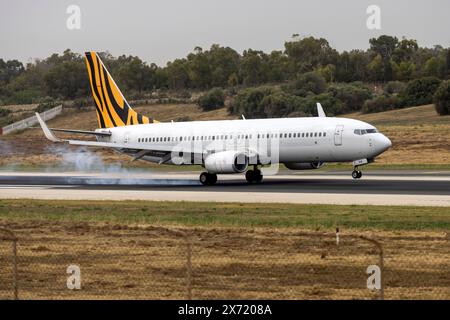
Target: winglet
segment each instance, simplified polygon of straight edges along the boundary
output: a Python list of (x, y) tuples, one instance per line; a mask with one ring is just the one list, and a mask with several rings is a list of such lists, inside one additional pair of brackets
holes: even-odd
[(51, 131), (46, 124), (42, 119), (39, 114), (38, 112), (35, 113), (41, 127), (47, 139), (53, 142), (62, 142), (62, 140), (57, 138)]
[(320, 103), (315, 104), (317, 105), (318, 118), (319, 117), (326, 117), (326, 115)]

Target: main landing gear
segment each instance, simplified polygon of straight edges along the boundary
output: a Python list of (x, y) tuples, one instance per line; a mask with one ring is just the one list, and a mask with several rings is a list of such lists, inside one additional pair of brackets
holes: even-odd
[(254, 170), (247, 170), (246, 174), (245, 175), (247, 182), (251, 184), (252, 183), (258, 183), (262, 182), (263, 178), (263, 176), (260, 170), (259, 170), (255, 165)]
[(353, 172), (352, 173), (352, 178), (355, 179), (360, 179), (362, 176), (362, 172), (358, 170), (358, 167), (355, 167)]
[(201, 173), (199, 178), (200, 182), (204, 185), (210, 185), (208, 186), (214, 185), (217, 181), (217, 175), (215, 174), (210, 173), (206, 172), (202, 172), (204, 173)]

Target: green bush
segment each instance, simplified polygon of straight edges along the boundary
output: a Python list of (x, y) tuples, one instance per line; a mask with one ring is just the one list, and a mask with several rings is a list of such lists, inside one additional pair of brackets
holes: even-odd
[(240, 90), (229, 105), (228, 110), (229, 114), (243, 114), (249, 118), (260, 118), (267, 117), (263, 110), (260, 108), (260, 104), (263, 99), (267, 96), (275, 92), (274, 89), (267, 87), (260, 87), (256, 88), (251, 88)]
[(364, 113), (373, 113), (386, 111), (395, 109), (400, 107), (400, 102), (397, 96), (392, 95), (390, 96), (386, 95), (382, 95), (370, 100), (366, 101), (363, 106), (361, 111)]
[(446, 81), (443, 81), (436, 91), (434, 95), (434, 100), (435, 108), (438, 114), (441, 115), (449, 115), (450, 113), (450, 80)]
[(198, 98), (198, 104), (202, 109), (203, 111), (207, 111), (212, 110), (223, 107), (225, 102), (225, 94), (222, 89), (218, 88), (215, 88)]
[(35, 110), (35, 112), (36, 112), (40, 113), (48, 110), (54, 108), (57, 104), (57, 102), (51, 98), (49, 97), (47, 97), (43, 99), (42, 100), (39, 104)]
[(385, 94), (397, 94), (401, 92), (405, 89), (405, 83), (400, 81), (389, 81), (384, 87), (383, 89)]
[(82, 109), (87, 108), (88, 106), (93, 104), (91, 100), (87, 98), (78, 98), (73, 101), (73, 107), (81, 110)]
[(318, 94), (323, 93), (326, 89), (327, 84), (325, 78), (317, 72), (308, 72), (298, 76), (298, 77), (294, 82), (289, 85), (284, 87), (284, 90), (289, 93), (302, 97), (306, 97), (310, 93)]
[(10, 115), (11, 111), (12, 110), (1, 108), (0, 109), (0, 117), (6, 117)]
[(272, 117), (282, 117), (286, 116), (295, 111), (301, 110), (303, 113), (302, 106), (302, 98), (279, 91), (280, 92), (275, 92), (265, 96), (261, 101), (257, 109), (259, 113), (263, 112), (264, 117), (274, 118)]
[(364, 102), (372, 98), (372, 93), (370, 89), (366, 86), (358, 82), (353, 82), (355, 83), (347, 84), (343, 83), (330, 85), (327, 91), (329, 93), (334, 97), (342, 102), (343, 104), (342, 108), (340, 109), (338, 113), (346, 113), (359, 110), (363, 107)]
[(258, 88), (240, 90), (229, 106), (229, 112), (233, 114), (243, 114), (248, 118), (286, 117), (293, 117), (317, 115), (316, 103), (320, 102), (328, 115), (333, 115), (342, 113), (343, 107), (343, 103), (338, 99), (329, 93), (323, 93), (316, 95), (311, 93), (305, 97), (301, 97), (268, 87), (262, 87)]
[(441, 82), (438, 78), (434, 77), (425, 77), (415, 80), (409, 81), (405, 88), (399, 95), (401, 105), (406, 106), (416, 106), (428, 104), (432, 103), (434, 94)]

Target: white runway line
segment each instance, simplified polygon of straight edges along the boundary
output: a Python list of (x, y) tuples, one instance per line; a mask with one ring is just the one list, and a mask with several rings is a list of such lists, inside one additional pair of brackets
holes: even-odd
[[(190, 180), (198, 181), (199, 177), (199, 173), (187, 173), (183, 172), (177, 173), (170, 173), (148, 172), (137, 173), (133, 172), (127, 173), (118, 173), (66, 172), (63, 173), (57, 172), (0, 172), (0, 176), (7, 176), (52, 177), (88, 177), (94, 179), (150, 179), (154, 180), (163, 179)], [(430, 181), (450, 181), (450, 176), (441, 176), (411, 175), (406, 176), (398, 175), (370, 175), (370, 173), (363, 173), (362, 180), (415, 181), (419, 181), (423, 180)], [(339, 175), (313, 174), (297, 174), (264, 176), (264, 180), (280, 179), (287, 180), (315, 179), (316, 180), (338, 180), (342, 179), (349, 180), (353, 180), (350, 173)], [(245, 176), (242, 174), (218, 174), (219, 180), (240, 180), (245, 181)]]
[(8, 188), (0, 187), (0, 199), (35, 199), (58, 200), (122, 200), (174, 201), (219, 202), (265, 203), (319, 204), (352, 205), (390, 205), (433, 206), (450, 207), (450, 196), (442, 195), (409, 195), (365, 194), (308, 193), (241, 192), (177, 191), (141, 190), (102, 190), (98, 192), (91, 190), (69, 189), (71, 188), (57, 189), (53, 189), (49, 187), (37, 186), (32, 188), (28, 187), (16, 187), (12, 189)]

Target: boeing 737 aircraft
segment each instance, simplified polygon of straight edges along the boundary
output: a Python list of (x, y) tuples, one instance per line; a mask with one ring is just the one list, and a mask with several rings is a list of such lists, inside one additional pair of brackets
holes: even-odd
[[(200, 176), (200, 182), (204, 185), (212, 185), (216, 183), (218, 174), (245, 173), (246, 180), (250, 183), (260, 183), (263, 177), (260, 168), (264, 165), (271, 165), (282, 163), (288, 168), (294, 170), (318, 169), (328, 162), (352, 162), (353, 166), (352, 178), (359, 179), (362, 175), (358, 167), (373, 162), (376, 157), (391, 147), (391, 141), (373, 126), (364, 122), (346, 118), (326, 117), (321, 105), (317, 104), (318, 117), (259, 119), (225, 120), (218, 121), (160, 122), (137, 113), (131, 108), (96, 52), (86, 52), (86, 62), (98, 120), (99, 129), (88, 131), (48, 128), (37, 112), (36, 114), (45, 135), (50, 141), (79, 146), (110, 148), (130, 156), (135, 160), (140, 159), (161, 164), (187, 165), (192, 164), (200, 164), (206, 169)], [(91, 135), (95, 136), (97, 141), (62, 139), (56, 137), (53, 131)]]

